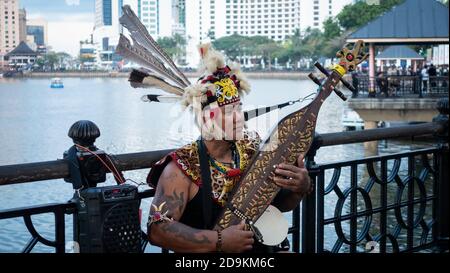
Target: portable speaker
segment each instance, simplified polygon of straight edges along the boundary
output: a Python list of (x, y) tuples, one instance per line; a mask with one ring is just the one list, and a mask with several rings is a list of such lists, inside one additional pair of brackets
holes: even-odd
[(121, 185), (117, 186), (96, 187), (84, 189), (80, 193), (77, 204), (77, 211), (74, 215), (74, 241), (78, 243), (80, 248), (80, 253), (135, 253), (140, 252), (141, 246), (141, 233), (139, 211), (140, 201), (136, 187), (131, 185)]

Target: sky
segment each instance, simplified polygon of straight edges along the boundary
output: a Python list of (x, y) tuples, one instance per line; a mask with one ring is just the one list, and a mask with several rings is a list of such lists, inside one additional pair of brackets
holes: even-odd
[(21, 8), (25, 8), (27, 13), (27, 19), (44, 18), (48, 23), (48, 42), (54, 51), (58, 52), (63, 51), (68, 53), (73, 56), (77, 56), (79, 52), (79, 41), (89, 38), (94, 26), (94, 12), (95, 0), (20, 0), (20, 4)]

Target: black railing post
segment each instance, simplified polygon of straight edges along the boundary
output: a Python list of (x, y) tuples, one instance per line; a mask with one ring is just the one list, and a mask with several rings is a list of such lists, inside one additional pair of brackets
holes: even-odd
[(439, 115), (432, 119), (435, 122), (440, 122), (445, 126), (445, 130), (441, 133), (435, 135), (441, 150), (438, 157), (437, 164), (438, 199), (437, 218), (436, 238), (438, 242), (438, 246), (441, 251), (448, 251), (449, 237), (449, 216), (450, 210), (449, 179), (450, 179), (448, 170), (449, 158), (448, 133), (448, 128), (449, 100), (448, 99), (443, 99), (438, 102), (437, 107), (439, 111)]
[[(306, 197), (304, 199), (302, 203), (302, 224), (301, 228), (302, 246), (302, 253), (316, 253), (316, 231), (317, 219), (316, 215), (317, 191), (317, 181), (318, 167), (314, 159), (316, 155), (317, 150), (321, 147), (322, 139), (319, 134), (316, 133), (314, 140), (306, 156), (306, 166), (308, 170), (310, 176), (311, 182), (314, 186), (314, 189), (312, 193)], [(293, 237), (294, 243), (296, 241)]]
[(55, 244), (56, 242), (55, 251), (57, 253), (65, 253), (65, 242), (66, 244), (65, 237), (65, 209), (63, 208), (57, 208), (55, 211)]

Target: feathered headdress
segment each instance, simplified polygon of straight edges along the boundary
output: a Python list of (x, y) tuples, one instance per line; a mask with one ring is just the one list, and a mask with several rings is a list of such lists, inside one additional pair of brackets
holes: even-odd
[(239, 64), (233, 62), (226, 66), (224, 56), (219, 52), (213, 49), (209, 43), (202, 44), (198, 47), (201, 58), (199, 69), (202, 75), (196, 83), (192, 84), (178, 68), (172, 60), (154, 40), (134, 12), (127, 4), (123, 9), (123, 14), (119, 22), (129, 31), (133, 43), (123, 35), (120, 36), (119, 43), (116, 49), (117, 53), (127, 59), (143, 66), (142, 68), (133, 70), (130, 75), (129, 80), (133, 87), (158, 88), (171, 95), (147, 95), (143, 97), (143, 101), (170, 102), (180, 102), (183, 106), (203, 109), (206, 105), (214, 104), (222, 106), (238, 101), (243, 94), (250, 92), (250, 85), (242, 74)]

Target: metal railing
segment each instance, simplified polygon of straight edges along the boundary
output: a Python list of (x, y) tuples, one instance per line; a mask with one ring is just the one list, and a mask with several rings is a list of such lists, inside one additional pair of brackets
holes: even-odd
[[(408, 75), (392, 76), (385, 75), (377, 77), (370, 77), (366, 75), (357, 75), (353, 82), (356, 88), (356, 91), (353, 95), (353, 97), (361, 97), (374, 96), (382, 98), (395, 98), (400, 97), (411, 98), (434, 97), (446, 97), (449, 93), (449, 80), (448, 76), (441, 76), (429, 77), (429, 80), (424, 81), (421, 76), (417, 75), (412, 76)], [(369, 91), (373, 90), (376, 92), (370, 93)]]
[[(390, 128), (384, 128), (361, 131), (346, 132), (317, 135), (306, 157), (306, 165), (316, 186), (314, 193), (304, 199), (292, 214), (292, 225), (289, 230), (292, 235), (292, 251), (297, 252), (309, 253), (322, 252), (361, 252), (361, 244), (376, 244), (380, 252), (386, 252), (389, 244), (393, 252), (408, 252), (436, 246), (448, 251), (449, 223), (448, 215), (449, 211), (448, 140), (448, 100), (439, 107), (440, 115), (429, 123)], [(22, 250), (28, 254), (38, 242), (54, 248), (57, 253), (65, 253), (65, 215), (74, 213), (75, 205), (70, 203), (52, 204), (0, 211), (0, 220), (23, 217), (26, 226), (32, 238)], [(387, 139), (402, 137), (422, 136), (433, 135), (437, 141), (435, 147), (421, 150), (334, 163), (316, 164), (314, 160), (317, 150), (321, 147)], [(0, 166), (0, 186), (52, 179), (65, 178), (69, 176), (68, 163), (64, 160)], [(116, 155), (119, 170), (124, 171), (148, 168), (171, 150), (163, 150), (150, 152)], [(30, 216), (44, 213), (53, 213), (55, 217), (55, 239), (51, 241), (42, 237), (34, 227)], [(326, 217), (325, 212), (327, 200), (333, 193), (337, 196), (333, 217)], [(337, 238), (329, 248), (325, 243), (325, 228), (333, 227)], [(393, 202), (389, 202), (387, 192), (390, 187), (395, 187), (397, 193)], [(348, 185), (341, 185), (344, 168), (349, 168)], [(153, 197), (154, 193), (153, 189), (139, 193), (140, 199)], [(431, 207), (431, 219), (424, 219), (424, 210)], [(367, 172), (363, 181), (357, 178), (364, 166)], [(401, 242), (398, 235), (406, 229), (406, 243)], [(380, 204), (376, 207), (372, 199), (374, 194), (379, 196)], [(332, 178), (326, 179), (329, 169), (333, 172)], [(395, 221), (387, 217), (390, 212), (394, 213)], [(403, 219), (402, 209), (406, 209), (406, 220)], [(364, 220), (362, 227), (357, 226), (360, 219)], [(419, 243), (414, 240), (421, 231)], [(395, 227), (389, 231), (388, 226), (394, 223)], [(375, 216), (379, 218), (378, 223), (374, 223)], [(407, 193), (406, 200), (403, 200), (403, 193)], [(351, 205), (345, 205), (348, 198)], [(375, 187), (379, 187), (379, 192), (374, 191)], [(417, 185), (418, 195), (414, 193)], [(358, 192), (363, 198), (357, 198)], [(143, 250), (147, 242), (143, 241)], [(364, 210), (359, 209), (364, 204)], [(415, 205), (420, 206), (417, 211)]]

